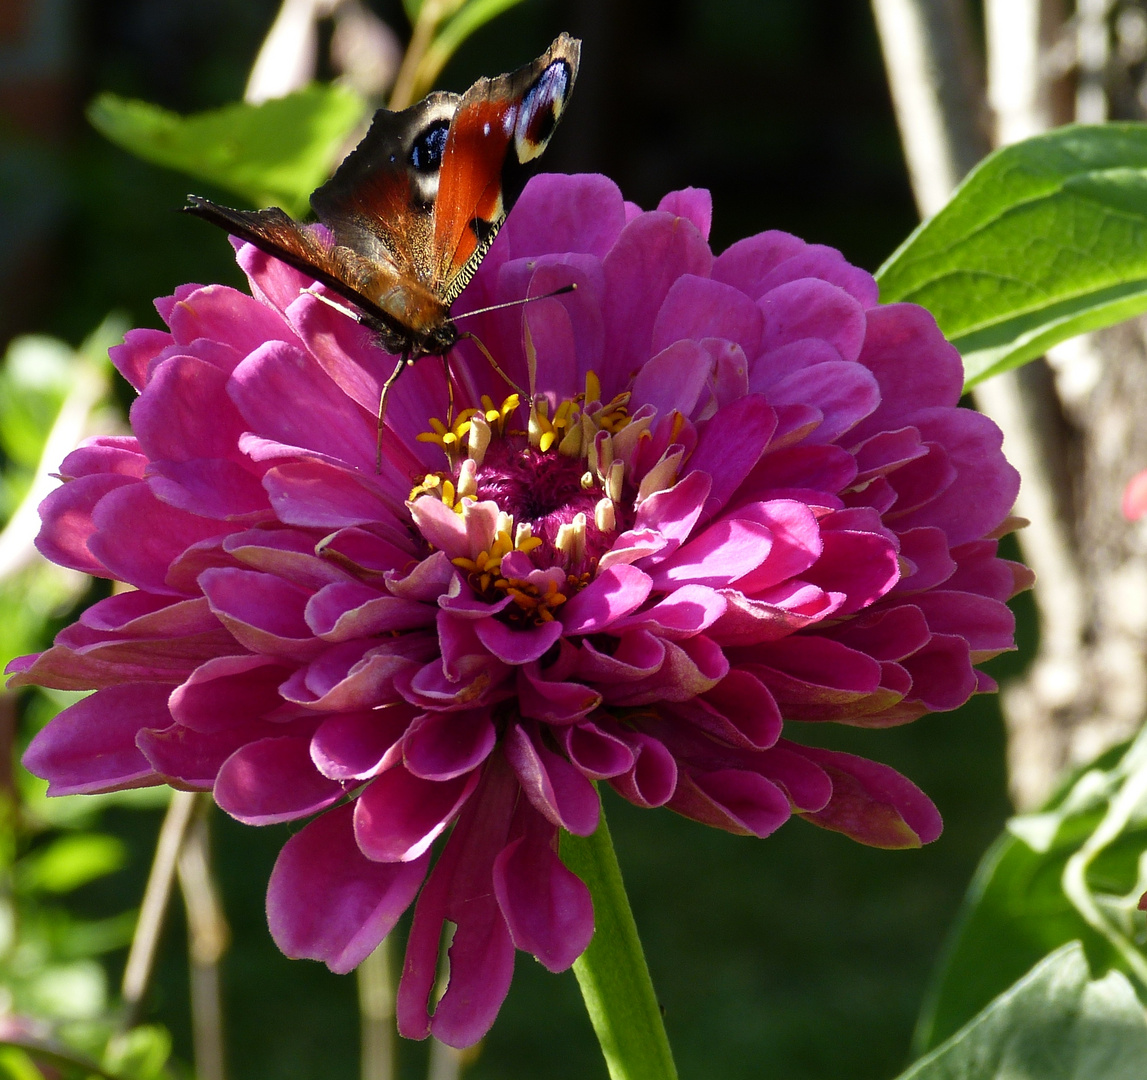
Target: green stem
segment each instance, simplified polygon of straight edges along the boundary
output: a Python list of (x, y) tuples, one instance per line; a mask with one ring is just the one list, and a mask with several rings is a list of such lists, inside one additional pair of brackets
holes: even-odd
[(598, 829), (588, 839), (562, 832), (560, 852), (564, 863), (586, 883), (593, 897), (595, 933), (585, 953), (573, 965), (592, 1025), (604, 1053), (611, 1080), (676, 1080), (677, 1075), (663, 1022), (603, 811)]

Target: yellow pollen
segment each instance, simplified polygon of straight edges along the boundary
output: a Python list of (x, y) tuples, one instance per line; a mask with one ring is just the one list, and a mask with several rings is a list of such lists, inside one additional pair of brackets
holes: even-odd
[(497, 406), (488, 395), (481, 395), (482, 409), (477, 411), (481, 411), (487, 423), (500, 434), (504, 433), (506, 420), (520, 406), (520, 396), (516, 393), (512, 393), (502, 402), (501, 406)]
[(601, 387), (600, 380), (591, 369), (586, 375), (586, 387), (584, 399), (587, 405), (600, 401), (601, 397)]
[(553, 609), (566, 602), (568, 598), (558, 587), (554, 580), (547, 580), (544, 593), (536, 585), (521, 579), (499, 579), (494, 582), (495, 588), (505, 592), (524, 615), (536, 624), (554, 620)]
[(462, 411), (450, 427), (437, 418), (431, 416), (429, 423), (432, 430), (419, 433), (416, 437), (416, 441), (437, 444), (447, 453), (448, 457), (456, 456), (457, 452), (464, 444), (464, 439), (471, 427), (471, 418), (479, 411), (473, 408)]

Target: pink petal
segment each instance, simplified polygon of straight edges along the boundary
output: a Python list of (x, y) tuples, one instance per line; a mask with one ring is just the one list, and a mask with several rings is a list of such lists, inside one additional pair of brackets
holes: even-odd
[(310, 745), (311, 760), (323, 775), (339, 781), (367, 779), (402, 761), (402, 741), (416, 711), (403, 701), (384, 708), (364, 711), (338, 713), (325, 719), (316, 730)]
[(596, 791), (580, 772), (562, 757), (545, 747), (539, 739), (526, 733), (520, 725), (513, 725), (507, 731), (503, 745), (506, 758), (513, 767), (524, 792), (539, 812), (555, 825), (560, 826), (577, 835), (588, 836), (597, 828), (600, 806)]
[(356, 800), (354, 818), (355, 837), (360, 848), (367, 857), (382, 862), (409, 862), (420, 857), (449, 824), (472, 793), (479, 779), (478, 772), (441, 782), (420, 779), (401, 766), (396, 766), (375, 778)]
[(600, 572), (590, 584), (572, 597), (558, 612), (565, 633), (570, 635), (596, 633), (607, 627), (642, 604), (648, 596), (652, 586), (649, 576), (635, 567), (625, 564), (616, 564)]
[(565, 971), (588, 946), (594, 927), (594, 912), (589, 890), (579, 878), (564, 866), (544, 836), (533, 830), (528, 834), (513, 841), (500, 853), (494, 865), (493, 878), (495, 893), (516, 947), (532, 954), (551, 972)]
[(804, 249), (806, 245), (804, 241), (790, 234), (775, 230), (771, 230), (738, 241), (732, 245), (715, 260), (712, 272), (712, 278), (735, 286), (754, 298), (761, 296), (765, 289), (761, 284), (773, 270)]
[(100, 792), (155, 784), (160, 780), (136, 744), (136, 735), (143, 727), (164, 728), (172, 722), (166, 704), (171, 686), (149, 683), (137, 683), (100, 690), (61, 711), (34, 737), (23, 757), (24, 766), (33, 774), (49, 781), (48, 794), (56, 795)]
[(513, 627), (493, 618), (486, 618), (475, 623), (475, 632), (484, 647), (499, 660), (511, 665), (518, 665), (537, 660), (544, 655), (561, 636), (564, 628), (562, 622), (556, 620), (533, 627)]
[[(493, 863), (507, 841), (518, 793), (512, 772), (495, 757), (488, 766), (482, 787), (461, 815), (420, 896), (408, 940), (405, 961), (395, 1006), (400, 1034), (408, 1038), (424, 1038), (431, 1033), (451, 1046), (470, 1046), (489, 1030), (510, 986), (514, 962), (514, 945), (492, 888)], [(456, 925), (449, 953), (449, 984), (432, 1017), (429, 1013), (429, 999), (439, 973), (438, 954), (444, 926), (448, 919)]]
[(677, 340), (662, 349), (644, 363), (634, 379), (631, 398), (635, 403), (652, 405), (661, 415), (674, 409), (690, 417), (702, 399), (713, 366), (712, 359), (707, 349), (695, 341)]
[(197, 668), (191, 676), (170, 695), (170, 711), (173, 718), (182, 725), (204, 733), (211, 733), (237, 722), (265, 715), (283, 703), (277, 688), (290, 673), (290, 668), (278, 665), (267, 658), (253, 655), (215, 657)]
[(265, 738), (248, 744), (229, 757), (220, 770), (215, 782), (213, 795), (217, 804), (233, 817), (247, 824), (262, 825), (294, 820), (326, 808), (343, 796), (342, 786), (318, 773), (311, 760), (309, 749), (310, 739), (303, 737)]
[(302, 349), (284, 342), (271, 340), (256, 349), (235, 369), (228, 390), (250, 429), (262, 436), (293, 446), (303, 447), (373, 472), (376, 449), (375, 424), (364, 410), (349, 399)]
[(647, 808), (665, 805), (673, 796), (677, 788), (678, 774), (676, 760), (668, 749), (657, 739), (635, 732), (629, 738), (637, 756), (633, 767), (629, 772), (611, 780), (611, 785), (624, 797), (636, 805)]
[(818, 764), (828, 773), (833, 783), (833, 797), (824, 810), (803, 815), (814, 823), (843, 833), (870, 846), (885, 848), (913, 848), (934, 841), (942, 832), (942, 821), (934, 805), (915, 785), (890, 767), (848, 754), (803, 746), (798, 751)]
[(767, 836), (785, 823), (791, 814), (788, 799), (778, 787), (758, 774), (744, 770), (729, 769), (703, 773), (682, 774), (669, 805), (678, 812), (693, 819), (728, 831), (745, 835)]
[(708, 241), (712, 218), (712, 196), (707, 189), (688, 187), (665, 195), (659, 203), (657, 209), (689, 220), (698, 230), (704, 238)]
[(764, 313), (765, 327), (762, 342), (763, 348), (772, 349), (803, 338), (821, 339), (831, 344), (845, 361), (853, 361), (858, 357), (865, 339), (866, 321), (863, 308), (842, 289), (823, 281), (807, 278), (775, 287), (760, 297), (758, 303)]
[(280, 950), (289, 957), (321, 960), (335, 973), (348, 973), (363, 961), (392, 929), (415, 896), (429, 866), (430, 853), (412, 862), (381, 864), (365, 858), (355, 845), (351, 819), (352, 809), (348, 806), (329, 811), (287, 841), (278, 857), (268, 885), (267, 916), (271, 934)]
[(556, 251), (585, 252), (603, 256), (609, 251), (625, 224), (624, 206), (617, 185), (605, 176), (588, 174), (569, 176), (541, 174), (531, 178), (523, 190), (505, 224), (499, 237), (507, 242), (515, 259), (547, 254)]
[(706, 512), (712, 514), (723, 508), (757, 462), (776, 429), (777, 417), (769, 403), (760, 395), (752, 394), (720, 409), (703, 427), (696, 449), (689, 460), (689, 469), (705, 471), (712, 479), (712, 489), (705, 505)]
[(114, 576), (88, 549), (88, 542), (96, 530), (92, 517), (94, 510), (106, 495), (124, 486), (139, 486), (130, 477), (119, 474), (95, 474), (66, 482), (48, 494), (39, 509), (43, 524), (35, 543), (37, 549), (45, 558), (62, 566), (101, 577)]
[(760, 308), (740, 290), (709, 278), (685, 275), (677, 279), (670, 289), (659, 313), (654, 327), (651, 351), (656, 353), (683, 339), (699, 341), (705, 338), (718, 338), (739, 344), (747, 356), (756, 356), (760, 351), (763, 321)]
[(470, 773), (488, 757), (495, 745), (496, 733), (488, 709), (451, 712), (431, 712), (417, 718), (409, 727), (403, 745), (403, 763), (412, 775), (427, 780), (446, 781)]
[(660, 564), (653, 573), (652, 580), (654, 589), (668, 589), (688, 583), (716, 588), (721, 588), (742, 577), (762, 562), (770, 548), (772, 535), (768, 527), (752, 521), (733, 519), (716, 522)]

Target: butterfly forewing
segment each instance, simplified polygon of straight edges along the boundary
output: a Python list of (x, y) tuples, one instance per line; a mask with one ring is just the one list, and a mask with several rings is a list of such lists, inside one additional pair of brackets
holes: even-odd
[(542, 153), (571, 93), (580, 57), (580, 42), (563, 33), (540, 58), (512, 73), (478, 80), (461, 98), (446, 138), (434, 214), (434, 249), (440, 293), (449, 304), (469, 282), (505, 217), (507, 200), (503, 196), (503, 173), (509, 162), (511, 143), (518, 163), (524, 163)]
[(328, 181), (313, 193), (310, 202), (318, 218), (331, 229), (337, 242), (379, 262), (391, 264), (397, 273), (433, 286), (437, 277), (432, 256), (434, 206), (438, 194), (442, 144), (460, 99), (456, 94), (436, 93), (401, 112), (377, 111), (367, 134)]

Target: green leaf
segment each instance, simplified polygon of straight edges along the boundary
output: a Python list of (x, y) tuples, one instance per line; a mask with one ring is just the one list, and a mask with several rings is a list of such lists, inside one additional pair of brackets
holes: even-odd
[(17, 866), (16, 879), (18, 887), (25, 891), (40, 890), (60, 894), (69, 892), (85, 884), (114, 872), (124, 865), (127, 855), (125, 844), (115, 836), (95, 832), (61, 836), (45, 847), (26, 856)]
[(171, 1053), (171, 1037), (164, 1027), (156, 1025), (140, 1025), (114, 1037), (109, 1041), (103, 1064), (108, 1071), (127, 1080), (153, 1080), (164, 1075), (164, 1067)]
[[(1132, 940), (1143, 917), (1134, 908), (1147, 883), (1142, 854), (1147, 847), (1147, 730), (1132, 745), (1109, 751), (1065, 786), (1042, 812), (1015, 818), (984, 857), (973, 880), (918, 1023), (914, 1043), (919, 1054), (949, 1036), (1044, 955), (1070, 941), (1081, 940), (1096, 970), (1120, 969), (1143, 986), (1147, 962)], [(1064, 889), (1073, 878), (1068, 869), (1074, 870), (1074, 897)]]
[(1147, 311), (1147, 124), (1126, 123), (1094, 126), (1070, 126), (1000, 149), (979, 164), (938, 214), (920, 226), (877, 272), (882, 301), (913, 301), (927, 307), (964, 358), (967, 387), (1038, 356), (1055, 343)]
[(469, 0), (446, 24), (436, 36), (432, 51), (442, 56), (444, 63), (462, 43), (479, 28), (499, 15), (522, 2), (522, 0)]
[(367, 112), (367, 104), (351, 90), (336, 84), (314, 84), (295, 93), (257, 105), (236, 102), (221, 108), (184, 117), (144, 102), (102, 93), (87, 109), (88, 120), (108, 139), (137, 156), (224, 188), (256, 206), (278, 205), (296, 217), (306, 213), (310, 193), (327, 178), (349, 140)]
[(591, 889), (595, 924), (590, 945), (573, 966), (593, 1028), (603, 1051), (611, 1080), (677, 1080), (677, 1073), (603, 810), (596, 832), (588, 838), (561, 832), (560, 859)]
[(1091, 982), (1083, 948), (1076, 942), (1052, 953), (952, 1038), (902, 1074), (899, 1080), (1142, 1080), (1147, 1059), (1147, 1019), (1128, 981), (1118, 971)]

